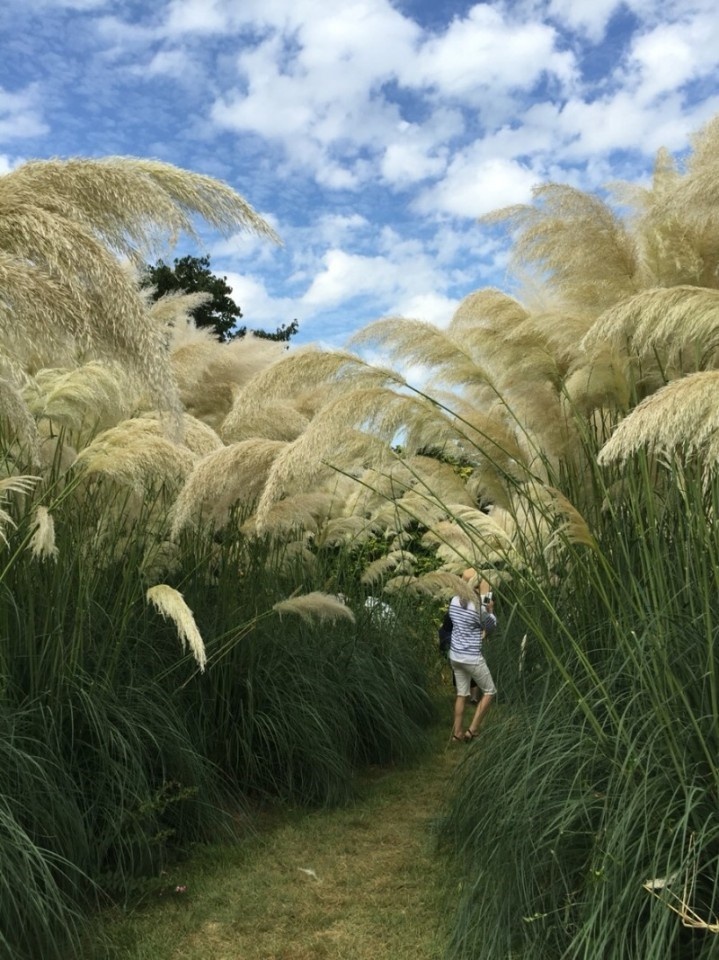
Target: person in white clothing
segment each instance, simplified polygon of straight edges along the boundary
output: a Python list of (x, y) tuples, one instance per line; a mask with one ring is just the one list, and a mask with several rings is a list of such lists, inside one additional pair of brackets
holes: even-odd
[[(452, 623), (451, 643), (449, 657), (455, 680), (456, 694), (454, 710), (453, 741), (470, 741), (476, 736), (479, 727), (496, 694), (496, 689), (491, 674), (482, 654), (482, 645), (486, 635), (496, 627), (497, 621), (493, 611), (494, 605), (488, 585), (478, 577), (476, 571), (471, 568), (463, 572), (463, 579), (474, 586), (476, 601), (468, 601), (466, 597), (454, 596), (450, 603), (448, 612)], [(466, 700), (470, 693), (470, 683), (474, 680), (482, 694), (467, 730), (463, 732), (463, 720)]]

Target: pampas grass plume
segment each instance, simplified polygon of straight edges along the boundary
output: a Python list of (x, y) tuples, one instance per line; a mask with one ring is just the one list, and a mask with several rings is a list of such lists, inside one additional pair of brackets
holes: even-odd
[(716, 391), (719, 384), (719, 371), (712, 370), (693, 374), (672, 382), (645, 399), (626, 417), (621, 421), (611, 438), (600, 451), (598, 458), (599, 464), (622, 463), (643, 447), (651, 452), (681, 448), (692, 450), (704, 449), (706, 456), (712, 456), (711, 443), (719, 423), (716, 404)]
[[(33, 476), (25, 475), (27, 476), (11, 476), (0, 480), (0, 503), (3, 497), (10, 493), (16, 493), (22, 495), (26, 495), (30, 493), (34, 485), (40, 478)], [(7, 545), (8, 541), (5, 531), (6, 527), (15, 527), (16, 525), (9, 513), (0, 507), (0, 542)]]
[(186, 603), (181, 593), (166, 584), (159, 584), (147, 589), (146, 598), (157, 610), (163, 618), (171, 620), (176, 626), (184, 651), (189, 648), (199, 667), (201, 672), (204, 672), (207, 659), (204, 643), (197, 627), (192, 612)]
[(284, 442), (255, 438), (219, 448), (199, 460), (190, 474), (173, 507), (171, 537), (175, 539), (183, 528), (210, 522), (216, 529), (224, 526), (228, 521), (232, 505), (240, 501), (250, 507), (261, 493), (267, 476), (275, 460), (286, 447)]
[(297, 596), (274, 604), (272, 609), (281, 615), (289, 613), (299, 615), (305, 622), (310, 622), (314, 619), (332, 622), (343, 619), (355, 622), (353, 611), (343, 603), (337, 596), (316, 591)]
[(36, 529), (28, 545), (35, 559), (57, 559), (58, 551), (55, 541), (54, 520), (46, 507), (38, 506), (35, 512), (34, 521)]

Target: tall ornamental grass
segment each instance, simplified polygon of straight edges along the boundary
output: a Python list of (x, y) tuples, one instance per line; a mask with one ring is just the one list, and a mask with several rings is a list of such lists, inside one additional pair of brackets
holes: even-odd
[[(719, 117), (694, 137), (692, 152), (679, 163), (660, 150), (648, 185), (613, 185), (602, 198), (567, 185), (545, 184), (536, 190), (533, 203), (502, 210), (487, 219), (510, 228), (518, 295), (487, 288), (466, 296), (446, 328), (394, 316), (373, 323), (353, 339), (406, 369), (418, 363), (427, 374), (422, 390), (413, 389), (399, 374), (345, 354), (294, 356), (291, 366), (295, 385), (302, 371), (328, 390), (304, 432), (275, 457), (258, 506), (258, 526), (266, 525), (287, 489), (307, 491), (317, 479), (313, 465), (330, 459), (370, 491), (352, 501), (345, 518), (378, 530), (387, 540), (384, 588), (456, 593), (457, 573), (474, 566), (496, 589), (505, 633), (486, 647), (502, 691), (494, 718), (467, 752), (441, 833), (454, 863), (450, 892), (457, 914), (450, 955), (463, 958), (704, 957), (716, 952), (719, 918), (717, 891), (717, 668), (714, 644), (717, 621), (717, 345)], [(423, 566), (417, 545), (434, 550), (435, 568)], [(280, 363), (257, 381), (278, 386)], [(345, 443), (335, 452), (331, 447), (341, 427)], [(402, 453), (387, 452), (400, 438)]]
[[(164, 298), (151, 306), (135, 271), (181, 233), (193, 234), (196, 215), (226, 235), (246, 229), (277, 241), (271, 227), (228, 185), (154, 160), (111, 159), (29, 162), (0, 177), (0, 280), (3, 290), (0, 342), (0, 816), (0, 954), (19, 960), (64, 958), (76, 953), (86, 913), (110, 901), (126, 902), (152, 890), (166, 859), (231, 826), (236, 809), (249, 799), (322, 804), (346, 798), (357, 764), (403, 760), (422, 747), (422, 729), (431, 715), (427, 672), (411, 655), (416, 612), (398, 609), (392, 628), (369, 623), (356, 577), (340, 585), (298, 534), (271, 539), (240, 531), (276, 458), (309, 421), (312, 407), (280, 403), (264, 416), (242, 389), (283, 353), (281, 345), (248, 339), (225, 345), (187, 321), (197, 296)], [(348, 598), (347, 608), (331, 595), (341, 588)]]
[[(140, 503), (109, 479), (93, 484), (71, 470), (9, 497), (0, 585), (0, 654), (2, 750), (0, 773), (4, 896), (0, 897), (0, 924), (5, 952), (16, 960), (71, 956), (88, 910), (112, 901), (127, 902), (152, 891), (164, 862), (212, 836), (229, 836), (234, 815), (247, 801), (333, 804), (351, 796), (353, 773), (361, 764), (403, 762), (420, 751), (433, 710), (428, 672), (415, 656), (418, 610), (398, 604), (392, 624), (372, 621), (358, 583), (347, 578), (346, 607), (326, 591), (327, 572), (288, 561), (278, 543), (247, 539), (236, 524), (214, 538), (196, 531), (181, 536), (164, 561), (157, 530), (170, 528), (169, 508), (161, 488), (149, 489)], [(175, 622), (162, 616), (145, 595), (165, 561), (164, 580), (184, 600), (205, 647), (204, 670), (190, 649), (184, 651)], [(31, 545), (39, 527), (39, 504), (53, 520), (54, 541), (43, 556), (36, 556)], [(300, 598), (315, 591), (320, 595), (303, 618), (294, 611)]]
[(450, 955), (456, 957), (628, 958), (647, 957), (705, 958), (715, 954), (719, 928), (719, 820), (716, 814), (719, 744), (719, 673), (715, 649), (718, 619), (719, 538), (715, 523), (719, 485), (697, 465), (675, 458), (662, 464), (639, 453), (620, 472), (594, 467), (593, 487), (604, 494), (593, 514), (591, 546), (560, 532), (561, 561), (515, 570), (500, 594), (502, 609), (512, 613), (509, 631), (488, 650), (498, 650), (497, 672), (508, 695), (459, 770), (440, 835), (455, 859), (451, 895), (456, 908)]

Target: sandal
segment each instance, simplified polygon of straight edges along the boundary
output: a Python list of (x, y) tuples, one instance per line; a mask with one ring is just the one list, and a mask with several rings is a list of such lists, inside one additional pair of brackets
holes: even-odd
[(464, 734), (464, 738), (465, 742), (469, 742), (474, 739), (479, 735), (475, 732), (473, 732), (469, 729), (467, 729)]
[(463, 734), (463, 736), (457, 736), (453, 734), (452, 737), (452, 741), (458, 742), (462, 743), (465, 742), (466, 738)]

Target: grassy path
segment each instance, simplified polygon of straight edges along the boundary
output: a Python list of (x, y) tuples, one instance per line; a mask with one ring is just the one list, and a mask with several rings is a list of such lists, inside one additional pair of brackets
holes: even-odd
[(167, 892), (160, 902), (109, 924), (114, 960), (388, 960), (440, 960), (444, 939), (440, 893), (440, 864), (432, 855), (431, 822), (439, 810), (453, 770), (465, 746), (447, 747), (447, 725), (436, 732), (432, 752), (413, 768), (371, 772), (362, 782), (359, 798), (350, 806), (339, 810), (284, 813), (235, 846), (208, 848), (183, 869), (176, 867), (168, 877)]

